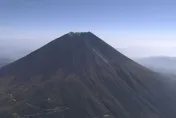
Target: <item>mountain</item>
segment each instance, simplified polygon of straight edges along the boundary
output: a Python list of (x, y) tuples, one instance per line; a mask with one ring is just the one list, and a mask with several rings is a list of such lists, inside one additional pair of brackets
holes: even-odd
[(90, 32), (76, 33), (71, 32), (71, 33), (66, 34), (24, 57), (4, 67), (0, 71), (0, 117), (7, 118), (176, 118), (176, 100), (175, 81), (164, 77), (140, 65), (123, 55)]
[(176, 57), (165, 57), (157, 56), (159, 57), (155, 57), (141, 58), (135, 59), (136, 62), (140, 63), (140, 64), (149, 68), (157, 72), (167, 73), (170, 74), (168, 73), (172, 74), (176, 74)]

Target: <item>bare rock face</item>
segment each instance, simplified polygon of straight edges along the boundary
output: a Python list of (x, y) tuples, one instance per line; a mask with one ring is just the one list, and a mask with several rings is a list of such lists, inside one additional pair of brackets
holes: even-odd
[(71, 32), (55, 40), (26, 56), (4, 67), (0, 71), (0, 117), (5, 118), (176, 118), (176, 93), (174, 88), (175, 83), (149, 70), (132, 61), (104, 42), (99, 38), (90, 32), (76, 33)]

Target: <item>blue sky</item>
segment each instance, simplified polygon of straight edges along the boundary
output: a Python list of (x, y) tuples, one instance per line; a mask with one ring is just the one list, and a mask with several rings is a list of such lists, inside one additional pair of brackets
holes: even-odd
[(0, 0), (0, 39), (1, 43), (0, 48), (5, 47), (20, 48), (26, 50), (33, 50), (54, 39), (62, 35), (71, 31), (90, 31), (94, 33), (110, 44), (117, 48), (128, 56), (132, 57), (155, 56), (159, 55), (172, 56), (176, 56), (176, 36), (176, 0)]

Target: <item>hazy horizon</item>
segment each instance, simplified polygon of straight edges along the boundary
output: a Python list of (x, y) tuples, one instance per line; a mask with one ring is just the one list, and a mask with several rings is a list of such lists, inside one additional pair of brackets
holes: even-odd
[(169, 56), (173, 57), (176, 56), (176, 21), (175, 23), (176, 18), (175, 14), (176, 10), (176, 1), (172, 0), (150, 0), (146, 1), (136, 0), (131, 1), (129, 0), (99, 0), (95, 1), (91, 0), (87, 1), (87, 0), (42, 0), (44, 1), (36, 0), (25, 1), (23, 0), (0, 0), (0, 43), (0, 48), (5, 55), (25, 53), (32, 51), (70, 31), (77, 32), (91, 31), (92, 32), (117, 49), (124, 54), (132, 58), (140, 57), (157, 56)]

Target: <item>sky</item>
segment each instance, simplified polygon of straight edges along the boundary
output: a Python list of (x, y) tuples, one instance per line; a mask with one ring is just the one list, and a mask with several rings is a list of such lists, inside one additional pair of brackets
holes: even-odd
[(176, 0), (0, 0), (0, 51), (0, 55), (17, 55), (21, 56), (40, 47), (50, 41), (67, 33), (71, 31), (76, 32), (83, 32), (90, 31), (101, 38), (109, 44), (124, 54), (132, 58), (144, 57), (153, 56), (176, 56), (176, 9)]

